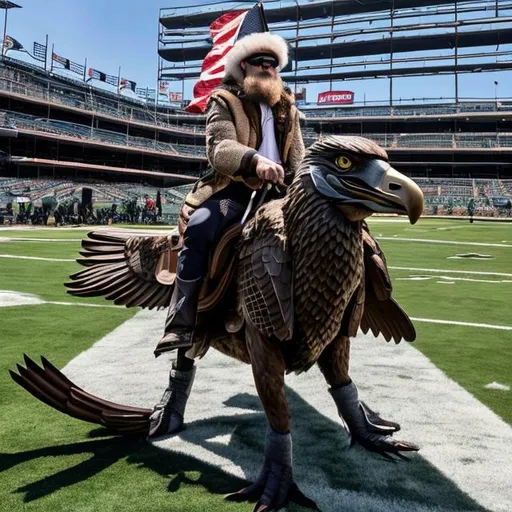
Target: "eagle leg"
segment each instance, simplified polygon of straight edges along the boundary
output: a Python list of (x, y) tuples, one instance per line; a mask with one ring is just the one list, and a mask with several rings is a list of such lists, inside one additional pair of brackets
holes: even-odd
[(401, 459), (405, 459), (401, 452), (418, 451), (419, 447), (411, 443), (403, 441), (396, 440), (391, 437), (392, 432), (384, 435), (382, 427), (377, 428), (369, 421), (364, 407), (359, 400), (357, 389), (354, 383), (350, 382), (349, 384), (338, 388), (332, 388), (329, 390), (337, 406), (339, 414), (346, 424), (352, 437), (352, 446), (356, 442), (369, 451), (377, 453), (390, 460), (394, 460), (393, 455)]
[(280, 342), (270, 339), (258, 331), (251, 321), (246, 321), (246, 340), (256, 387), (260, 399), (264, 408), (270, 427), (267, 432), (265, 444), (265, 460), (258, 479), (247, 487), (226, 497), (232, 501), (257, 501), (254, 512), (264, 512), (277, 511), (283, 507), (290, 501), (295, 501), (318, 511), (315, 503), (304, 496), (298, 488), (293, 479), (292, 462), (292, 439), (290, 431), (290, 419), (289, 410), (284, 388), (284, 377), (286, 366), (282, 352)]
[(269, 512), (279, 510), (291, 501), (308, 508), (315, 510), (319, 510), (315, 502), (305, 496), (299, 489), (293, 479), (292, 458), (292, 439), (290, 433), (279, 433), (270, 428), (267, 431), (265, 446), (265, 459), (263, 467), (257, 480), (247, 487), (226, 497), (230, 501), (257, 501), (252, 512)]
[[(333, 389), (340, 388), (351, 383), (349, 372), (350, 350), (350, 338), (339, 334), (323, 351), (318, 360), (318, 365), (324, 376), (327, 382)], [(391, 435), (401, 429), (399, 424), (385, 419), (361, 401), (360, 405), (368, 430), (374, 434)]]

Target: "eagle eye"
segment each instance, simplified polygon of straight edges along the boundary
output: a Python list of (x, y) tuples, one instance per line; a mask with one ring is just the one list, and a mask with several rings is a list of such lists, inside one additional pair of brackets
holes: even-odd
[(343, 171), (347, 171), (351, 169), (353, 166), (353, 162), (348, 156), (344, 155), (337, 157), (336, 162), (337, 166)]

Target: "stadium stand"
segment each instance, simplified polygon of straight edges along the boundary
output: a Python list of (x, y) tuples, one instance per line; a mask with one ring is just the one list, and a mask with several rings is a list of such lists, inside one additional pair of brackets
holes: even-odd
[[(52, 198), (64, 204), (77, 201), (83, 188), (92, 188), (95, 209), (106, 210), (98, 219), (102, 222), (121, 217), (119, 212), (128, 209), (133, 219), (133, 206), (142, 208), (145, 194), (154, 198), (160, 190), (163, 220), (176, 221), (179, 207), (192, 183), (206, 171), (204, 115), (192, 115), (176, 106), (162, 106), (123, 96), (4, 55), (0, 63), (0, 206), (18, 196), (29, 197), (33, 203)], [(461, 213), (473, 198), (481, 215), (502, 214), (512, 191), (512, 99), (491, 99), (432, 98), (371, 102), (343, 105), (324, 105), (299, 101), (303, 116), (303, 135), (307, 146), (329, 134), (361, 135), (372, 139), (387, 149), (392, 165), (416, 179), (425, 192), (428, 213)], [(509, 32), (502, 30), (498, 22), (512, 10), (512, 1), (501, 7), (493, 0), (446, 6), (437, 12), (442, 0), (405, 0), (391, 13), (387, 1), (336, 3), (331, 15), (323, 7), (326, 1), (314, 0), (300, 4), (302, 20), (298, 20), (290, 2), (265, 2), (269, 23), (278, 31), (285, 26), (295, 31), (295, 23), (306, 25), (312, 20), (328, 28), (316, 42), (299, 32), (300, 46), (291, 46), (291, 59), (298, 70), (312, 65), (312, 56), (328, 51), (333, 40), (329, 35), (343, 25), (368, 24), (369, 19), (380, 22), (360, 30), (354, 44), (346, 42), (354, 55), (366, 60), (378, 46), (374, 31), (383, 31), (382, 47), (389, 43), (380, 24), (389, 22), (389, 16), (403, 17), (403, 23), (417, 15), (406, 43), (428, 46), (433, 39), (417, 37), (427, 28), (426, 16), (467, 16), (475, 27), (478, 16), (488, 17), (490, 8), (498, 20), (485, 27), (485, 34), (473, 36), (488, 47), (475, 61), (475, 69), (497, 51), (489, 42), (498, 37), (506, 57)], [(175, 79), (171, 75), (190, 62), (187, 56), (197, 53), (198, 49), (188, 31), (204, 31), (215, 15), (217, 3), (205, 11), (200, 7), (189, 7), (185, 24), (181, 9), (162, 10), (160, 16), (161, 30), (179, 29), (183, 31), (181, 49), (174, 48), (161, 32), (160, 57), (172, 66), (161, 65), (161, 79)], [(402, 58), (400, 69), (405, 66), (409, 49), (406, 45), (393, 48), (397, 55), (390, 55), (389, 69), (394, 70), (393, 58)], [(341, 72), (331, 55), (324, 65), (334, 77)], [(288, 85), (300, 82), (300, 74), (284, 70)], [(457, 41), (461, 49), (472, 45), (462, 37)], [(418, 75), (420, 67), (406, 69), (411, 76)], [(366, 79), (365, 63), (356, 79)], [(430, 74), (427, 58), (421, 73)], [(454, 62), (451, 72), (462, 72)], [(456, 34), (457, 26), (445, 28)], [(313, 55), (308, 48), (315, 46), (317, 54)], [(304, 37), (305, 51), (300, 50)]]

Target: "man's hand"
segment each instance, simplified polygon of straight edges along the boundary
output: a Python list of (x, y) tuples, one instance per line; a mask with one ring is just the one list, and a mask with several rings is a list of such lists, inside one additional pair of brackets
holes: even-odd
[(257, 155), (253, 158), (256, 158), (256, 173), (259, 179), (263, 181), (284, 185), (284, 170), (282, 166), (265, 157), (261, 155)]

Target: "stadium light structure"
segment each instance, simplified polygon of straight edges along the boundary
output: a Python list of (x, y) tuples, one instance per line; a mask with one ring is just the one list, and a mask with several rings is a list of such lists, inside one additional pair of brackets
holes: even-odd
[(1, 58), (3, 59), (4, 55), (4, 51), (5, 41), (7, 33), (7, 25), (8, 13), (9, 9), (16, 8), (21, 8), (23, 7), (19, 5), (12, 2), (8, 0), (0, 0), (0, 8), (4, 9), (5, 11), (4, 24), (4, 28), (1, 49)]

